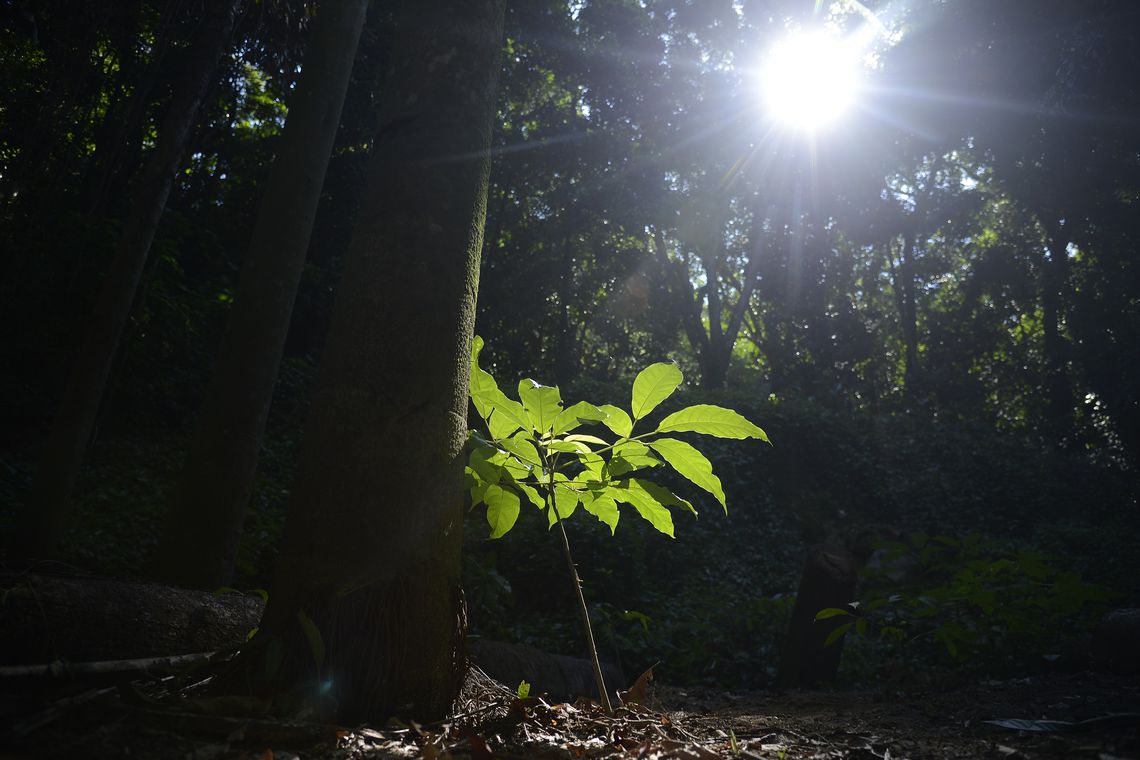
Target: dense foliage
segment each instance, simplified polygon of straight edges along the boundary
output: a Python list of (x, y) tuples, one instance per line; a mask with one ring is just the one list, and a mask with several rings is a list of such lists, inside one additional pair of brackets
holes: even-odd
[[(824, 21), (851, 32), (868, 24), (857, 3), (653, 0), (527, 0), (509, 5), (478, 305), (478, 332), (488, 338), (482, 364), (503, 381), (541, 375), (575, 397), (622, 398), (636, 369), (670, 359), (696, 380), (662, 405), (721, 404), (763, 423), (773, 447), (717, 442), (708, 450), (733, 509), (727, 520), (701, 520), (675, 545), (640, 524), (618, 533), (591, 523), (575, 541), (603, 650), (635, 669), (661, 659), (676, 678), (761, 686), (770, 676), (805, 544), (827, 540), (870, 552), (876, 537), (945, 536), (944, 553), (929, 557), (931, 576), (906, 593), (972, 594), (961, 574), (980, 559), (966, 535), (983, 534), (989, 571), (1017, 583), (1081, 577), (1116, 589), (1118, 599), (1140, 604), (1135, 548), (1140, 431), (1140, 144), (1140, 10), (1131, 0), (1040, 0), (867, 3), (881, 29), (867, 48), (869, 86), (859, 107), (838, 126), (810, 137), (771, 129), (749, 78), (759, 50), (794, 26)], [(201, 13), (200, 2), (137, 0), (102, 4), (0, 2), (0, 249), (7, 252), (0, 289), (0, 529), (27, 496), (41, 447), (149, 153), (153, 150)], [(75, 497), (78, 507), (64, 560), (104, 572), (146, 574), (225, 323), (251, 224), (300, 66), (314, 2), (247, 2), (193, 129), (156, 237)], [(264, 586), (272, 566), (299, 439), (375, 129), (392, 20), (385, 3), (374, 3), (360, 48), (294, 313), (238, 564), (237, 586)], [(478, 632), (578, 652), (574, 608), (538, 521), (522, 521), (503, 542), (487, 543), (484, 526), (469, 525), (465, 563), (473, 626)], [(1074, 635), (1084, 623), (1059, 602), (1049, 626)], [(1027, 614), (1001, 623), (1015, 642)]]

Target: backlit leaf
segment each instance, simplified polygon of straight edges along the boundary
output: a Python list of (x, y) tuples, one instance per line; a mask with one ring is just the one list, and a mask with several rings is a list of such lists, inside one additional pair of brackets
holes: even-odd
[(524, 483), (516, 483), (515, 485), (521, 490), (530, 502), (540, 509), (545, 509), (546, 506), (543, 498), (535, 488)]
[(520, 404), (508, 398), (498, 387), (493, 377), (478, 366), (478, 358), (484, 344), (480, 336), (474, 338), (470, 370), (470, 396), (477, 411), (488, 425), (488, 430), (494, 438), (503, 438), (518, 429), (528, 425), (528, 420)]
[(573, 434), (565, 437), (566, 441), (590, 443), (601, 446), (607, 446), (610, 444), (602, 439), (595, 436), (580, 434)]
[(519, 396), (533, 430), (543, 433), (550, 431), (562, 409), (560, 394), (557, 387), (544, 386), (530, 379), (523, 379), (518, 386)]
[(767, 442), (768, 438), (762, 429), (750, 422), (735, 411), (713, 405), (699, 404), (674, 412), (663, 419), (657, 428), (657, 432), (692, 432), (724, 438), (741, 439), (758, 438)]
[(639, 479), (630, 479), (633, 484), (642, 489), (658, 502), (667, 507), (674, 507), (684, 509), (695, 515), (698, 514), (690, 502), (677, 496), (668, 489), (653, 482)]
[(629, 416), (625, 411), (614, 405), (603, 405), (597, 408), (608, 414), (602, 423), (617, 435), (624, 438), (629, 436), (632, 430), (633, 423)]
[(607, 417), (606, 413), (595, 406), (586, 402), (577, 402), (559, 413), (553, 425), (553, 435), (561, 435), (574, 429), (584, 422), (601, 422)]
[(654, 363), (641, 371), (634, 380), (632, 391), (632, 402), (631, 409), (634, 420), (643, 418), (673, 393), (683, 380), (683, 375), (674, 363)]
[(565, 487), (556, 486), (554, 490), (554, 497), (555, 507), (558, 517), (562, 519), (566, 519), (570, 517), (576, 509), (579, 502), (579, 493), (573, 490)]
[(546, 444), (548, 450), (565, 453), (588, 453), (591, 451), (587, 445), (579, 441), (574, 441), (558, 439)]
[(670, 438), (661, 438), (649, 443), (650, 447), (663, 457), (678, 473), (699, 487), (714, 495), (727, 513), (726, 501), (721, 482), (713, 472), (711, 464), (703, 454), (686, 442)]
[(520, 509), (520, 499), (514, 492), (497, 485), (490, 485), (485, 494), (483, 500), (487, 505), (487, 519), (491, 529), (490, 538), (499, 538), (506, 534), (514, 525), (518, 517)]
[(616, 501), (627, 503), (634, 507), (641, 517), (650, 523), (654, 528), (670, 537), (674, 537), (674, 528), (670, 512), (665, 506), (654, 499), (636, 480), (632, 479), (615, 483), (605, 492)]
[(612, 496), (602, 493), (597, 494), (587, 491), (582, 494), (581, 500), (583, 508), (603, 523), (610, 527), (612, 536), (616, 531), (616, 527), (618, 523), (620, 514), (617, 504)]
[(533, 443), (524, 435), (521, 434), (507, 438), (500, 439), (498, 443), (504, 449), (512, 454), (520, 460), (526, 463), (534, 466), (541, 465), (541, 459)]
[(638, 469), (651, 468), (661, 464), (660, 460), (653, 456), (647, 446), (639, 441), (628, 440), (614, 446), (612, 456), (605, 469), (606, 475), (611, 478), (620, 477)]

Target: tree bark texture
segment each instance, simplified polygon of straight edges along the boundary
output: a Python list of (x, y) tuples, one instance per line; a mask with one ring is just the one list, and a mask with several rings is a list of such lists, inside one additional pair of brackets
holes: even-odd
[(381, 105), (381, 124), (314, 395), (277, 569), (261, 631), (247, 657), (247, 673), (260, 672), (252, 688), (278, 690), (321, 684), (336, 700), (341, 721), (383, 721), (394, 715), (430, 720), (446, 715), (460, 687), (465, 662), (461, 653), (466, 614), (458, 581), (462, 520), (462, 482), (470, 353), (487, 193), (504, 9), (504, 0), (404, 0), (394, 10), (397, 25)]
[(368, 4), (367, 0), (324, 3), (311, 31), (302, 74), (265, 189), (233, 305), (178, 490), (159, 546), (158, 568), (163, 581), (210, 590), (230, 583), (245, 513), (253, 489), (260, 446), (324, 180)]
[(164, 120), (156, 146), (144, 165), (114, 258), (105, 279), (70, 379), (47, 441), (29, 501), (18, 522), (13, 552), (30, 556), (51, 556), (66, 527), (71, 492), (86, 451), (111, 370), (162, 213), (199, 109), (221, 59), (228, 46), (240, 4), (240, 0), (216, 0), (210, 3), (189, 55), (185, 73)]

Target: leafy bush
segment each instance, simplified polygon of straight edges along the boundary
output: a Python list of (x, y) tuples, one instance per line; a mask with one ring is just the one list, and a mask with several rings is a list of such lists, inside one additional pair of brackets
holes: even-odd
[(1112, 593), (1104, 587), (1084, 582), (1078, 573), (1057, 569), (1041, 552), (1011, 549), (974, 532), (961, 539), (914, 533), (903, 539), (883, 540), (865, 572), (866, 599), (852, 610), (832, 608), (818, 612), (817, 619), (844, 618), (828, 639), (833, 641), (848, 632), (878, 636), (892, 649), (917, 647), (926, 657), (936, 659), (931, 644), (957, 665), (986, 670), (1005, 670), (1054, 657), (1084, 621), (1089, 623), (1103, 613)]

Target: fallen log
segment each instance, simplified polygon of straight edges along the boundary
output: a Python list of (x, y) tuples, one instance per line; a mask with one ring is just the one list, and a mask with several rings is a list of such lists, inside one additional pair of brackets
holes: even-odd
[[(0, 578), (0, 679), (65, 679), (125, 675), (201, 663), (218, 651), (240, 646), (259, 622), (264, 604), (259, 594), (213, 593), (175, 588), (158, 584), (89, 577), (66, 577), (30, 574)], [(530, 646), (473, 638), (468, 642), (471, 661), (513, 691), (523, 679), (532, 685), (532, 694), (546, 693), (553, 701), (564, 701), (579, 696), (597, 696), (590, 662), (585, 659), (551, 654)], [(615, 688), (627, 685), (616, 666), (605, 665), (605, 677)]]

